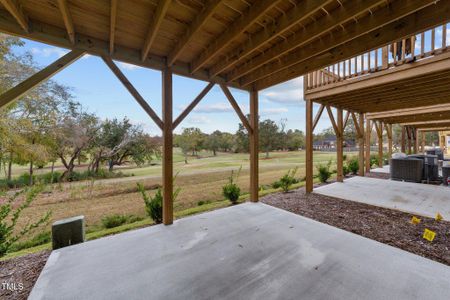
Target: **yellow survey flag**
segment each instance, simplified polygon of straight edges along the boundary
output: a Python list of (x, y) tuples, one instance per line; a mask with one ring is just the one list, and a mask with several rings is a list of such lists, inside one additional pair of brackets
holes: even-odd
[(443, 219), (442, 215), (438, 212), (435, 217), (436, 222), (437, 221), (439, 221), (443, 220)]
[(433, 241), (436, 235), (436, 233), (428, 229), (425, 229), (423, 234), (423, 238), (431, 242)]
[(414, 215), (411, 220), (411, 223), (415, 225), (419, 224), (421, 221), (422, 220), (416, 217)]

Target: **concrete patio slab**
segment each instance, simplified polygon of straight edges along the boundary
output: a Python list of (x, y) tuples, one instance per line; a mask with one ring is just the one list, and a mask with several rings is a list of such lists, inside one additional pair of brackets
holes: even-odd
[(390, 173), (390, 169), (389, 165), (386, 165), (381, 168), (375, 168), (370, 170), (370, 172), (377, 173), (389, 174)]
[(446, 299), (450, 294), (450, 267), (377, 242), (264, 204), (247, 203), (179, 220), (171, 226), (154, 226), (72, 246), (53, 251), (31, 294), (29, 299), (246, 299)]
[(355, 176), (351, 178), (344, 180), (344, 183), (334, 183), (317, 188), (313, 191), (319, 194), (373, 205), (402, 211), (418, 215), (430, 217), (434, 217), (438, 211), (446, 220), (450, 220), (450, 188), (442, 186), (397, 181)]

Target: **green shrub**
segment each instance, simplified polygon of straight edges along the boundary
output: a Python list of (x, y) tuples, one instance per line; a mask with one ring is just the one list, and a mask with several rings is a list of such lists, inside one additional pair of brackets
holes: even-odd
[(331, 177), (332, 173), (330, 170), (331, 164), (331, 160), (326, 164), (320, 164), (316, 166), (316, 167), (318, 171), (318, 176), (321, 183), (325, 183)]
[(158, 188), (154, 196), (152, 197), (147, 194), (145, 190), (143, 185), (140, 183), (138, 183), (138, 188), (143, 198), (148, 216), (157, 224), (162, 223), (163, 217), (162, 204), (163, 198), (162, 193), (162, 189)]
[[(0, 257), (4, 256), (16, 242), (24, 236), (30, 233), (34, 229), (48, 222), (51, 215), (51, 211), (49, 211), (38, 220), (35, 222), (29, 222), (22, 228), (20, 230), (16, 229), (17, 223), (23, 211), (31, 205), (43, 188), (42, 186), (37, 186), (32, 188), (26, 189), (8, 196), (7, 195), (7, 200), (0, 205)], [(16, 204), (18, 198), (23, 195), (24, 200), (20, 201), (20, 205)], [(16, 235), (15, 232), (19, 232)]]
[(275, 188), (282, 188), (282, 189), (284, 193), (288, 192), (290, 187), (294, 184), (298, 183), (300, 181), (294, 177), (298, 169), (298, 167), (293, 168), (295, 169), (289, 169), (286, 174), (282, 176), (279, 180), (273, 183), (272, 187)]
[[(158, 188), (154, 196), (150, 196), (146, 193), (144, 185), (140, 183), (137, 183), (138, 189), (142, 196), (145, 204), (146, 211), (149, 217), (157, 224), (162, 223), (163, 219), (163, 212), (162, 208), (163, 198), (162, 191), (161, 187)], [(173, 194), (173, 201), (175, 201), (182, 188), (175, 188)], [(173, 179), (174, 183), (177, 176), (178, 172)]]
[(127, 223), (128, 219), (128, 217), (124, 215), (119, 215), (115, 214), (117, 215), (112, 215), (103, 217), (101, 221), (102, 221), (103, 226), (106, 228), (112, 228), (117, 227), (126, 223)]
[(370, 157), (370, 165), (371, 167), (375, 165), (379, 166), (378, 165), (378, 155), (374, 154), (371, 154)]
[(223, 187), (223, 196), (227, 199), (233, 204), (236, 204), (240, 196), (240, 189), (238, 185), (234, 182), (238, 179), (242, 167), (241, 167), (236, 174), (236, 178), (235, 178), (233, 169), (231, 172), (231, 176), (229, 178), (229, 182), (224, 186)]
[(346, 176), (350, 173), (350, 170), (347, 164), (345, 162), (343, 165), (343, 175)]
[(352, 157), (348, 162), (348, 166), (349, 170), (351, 173), (356, 175), (358, 173), (359, 169), (359, 165), (358, 158), (356, 157)]

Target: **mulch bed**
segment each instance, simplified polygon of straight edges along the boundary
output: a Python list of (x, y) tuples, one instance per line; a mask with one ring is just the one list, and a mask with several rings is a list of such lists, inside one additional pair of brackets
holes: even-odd
[[(411, 214), (351, 201), (315, 194), (306, 194), (304, 187), (290, 192), (273, 194), (261, 198), (262, 202), (318, 221), (404, 250), (442, 263), (450, 266), (450, 222), (444, 221), (438, 222), (432, 218), (420, 217), (421, 221), (417, 226), (411, 223)], [(437, 233), (433, 243), (422, 238), (425, 227)]]
[[(50, 250), (44, 251), (4, 261), (0, 261), (0, 299), (9, 300), (27, 299), (29, 294), (44, 266), (50, 253)], [(9, 284), (9, 290), (6, 285), (7, 283)]]

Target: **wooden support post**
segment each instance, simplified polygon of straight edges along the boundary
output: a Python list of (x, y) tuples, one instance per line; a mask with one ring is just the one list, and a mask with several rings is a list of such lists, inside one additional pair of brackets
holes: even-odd
[(372, 125), (370, 120), (368, 119), (366, 119), (366, 123), (365, 138), (366, 141), (365, 146), (365, 170), (366, 172), (370, 172), (371, 167), (370, 158), (370, 150), (371, 142), (370, 144), (371, 139)]
[(305, 158), (306, 176), (306, 192), (309, 193), (313, 191), (313, 103), (311, 99), (306, 99), (306, 125), (305, 146), (306, 146), (305, 150), (306, 160)]
[(7, 91), (0, 95), (0, 108), (8, 104), (17, 99), (24, 94), (41, 83), (65, 68), (78, 59), (84, 54), (84, 51), (78, 50), (73, 50), (51, 64), (15, 86)]
[(417, 154), (418, 152), (419, 147), (418, 130), (414, 128), (413, 129), (413, 133), (414, 141), (413, 148), (414, 154)]
[(343, 119), (343, 111), (341, 108), (337, 108), (337, 123), (336, 140), (337, 146), (336, 144), (337, 158), (337, 181), (339, 182), (343, 182), (343, 176), (344, 178), (343, 171), (343, 124), (344, 120)]
[(259, 178), (258, 174), (259, 170), (259, 138), (258, 134), (259, 134), (258, 128), (259, 130), (258, 95), (258, 91), (253, 91), (253, 89), (250, 93), (250, 125), (253, 129), (250, 135), (250, 201), (254, 202), (258, 202), (259, 182)]
[(364, 114), (360, 113), (359, 116), (359, 123), (360, 133), (358, 137), (359, 145), (359, 169), (358, 174), (359, 176), (363, 176), (365, 175), (364, 168), (364, 151), (365, 151), (364, 147), (365, 143), (364, 128)]
[(412, 135), (411, 131), (409, 127), (406, 128), (408, 140), (408, 154), (412, 154), (412, 138), (411, 134)]
[(425, 132), (423, 131), (421, 131), (421, 152), (424, 153), (425, 153)]
[(402, 153), (406, 153), (406, 128), (405, 126), (401, 126), (402, 131), (401, 134), (401, 151)]
[(383, 166), (383, 123), (381, 122), (379, 122), (378, 131), (377, 129), (378, 139), (378, 165), (381, 169)]
[(386, 46), (382, 48), (382, 69), (387, 69), (388, 67), (388, 46)]
[(393, 150), (393, 143), (392, 128), (392, 124), (386, 124), (386, 128), (388, 140), (388, 159), (390, 159), (392, 158)]
[(163, 222), (165, 225), (169, 225), (173, 223), (173, 132), (172, 128), (173, 124), (172, 116), (173, 112), (172, 85), (172, 71), (171, 67), (165, 67), (162, 72), (162, 99), (163, 131), (162, 129), (163, 141), (162, 166), (163, 196)]

